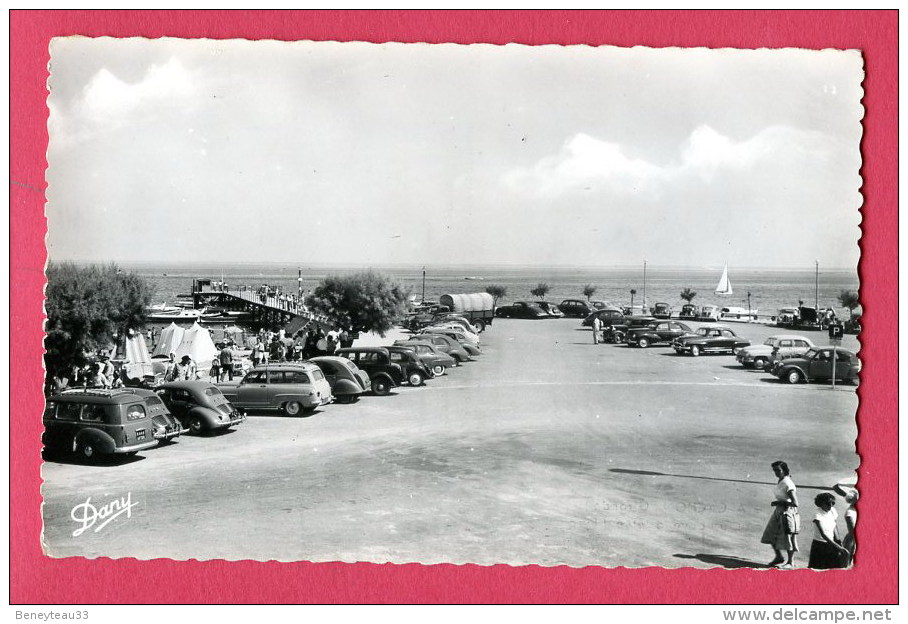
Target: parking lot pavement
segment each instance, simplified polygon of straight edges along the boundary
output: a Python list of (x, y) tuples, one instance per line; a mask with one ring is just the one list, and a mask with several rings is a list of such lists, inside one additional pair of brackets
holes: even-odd
[[(530, 321), (499, 319), (482, 336), (484, 355), (419, 388), (402, 387), (388, 397), (364, 397), (354, 405), (330, 405), (303, 419), (257, 413), (230, 433), (209, 437), (183, 437), (175, 444), (102, 465), (50, 462), (44, 464), (45, 542), (52, 556), (153, 557), (393, 562), (696, 567), (755, 565), (769, 560), (772, 552), (758, 542), (771, 508), (773, 477), (768, 464), (777, 459), (787, 460), (805, 501), (856, 470), (855, 387), (808, 384), (792, 387), (760, 372), (743, 369), (728, 355), (678, 356), (669, 347), (633, 348), (620, 345), (596, 345), (577, 320)], [(129, 498), (132, 508), (96, 531), (97, 524), (76, 536), (72, 510), (89, 498), (96, 509), (113, 499)], [(732, 324), (736, 331), (756, 344), (779, 330), (759, 325)]]

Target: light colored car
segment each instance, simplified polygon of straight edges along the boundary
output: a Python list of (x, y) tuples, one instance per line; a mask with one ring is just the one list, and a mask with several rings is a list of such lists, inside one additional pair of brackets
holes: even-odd
[(478, 347), (480, 341), (477, 335), (466, 331), (457, 325), (454, 326), (442, 327), (431, 326), (424, 329), (422, 333), (437, 333), (449, 335), (450, 334), (455, 334), (460, 342)]
[(317, 407), (333, 402), (333, 397), (330, 385), (320, 368), (314, 364), (303, 362), (262, 365), (252, 370), (239, 382), (218, 384), (218, 388), (233, 405), (240, 409), (259, 410), (279, 409), (289, 416), (295, 416), (314, 411)]
[(703, 321), (718, 321), (720, 317), (721, 311), (719, 307), (714, 305), (703, 305), (700, 310), (698, 320)]
[[(745, 367), (750, 368), (763, 369), (773, 361), (798, 356), (815, 346), (808, 338), (796, 335), (783, 335), (772, 335), (759, 345), (754, 345), (740, 349), (736, 356), (738, 361)], [(775, 351), (775, 357), (772, 356)]]

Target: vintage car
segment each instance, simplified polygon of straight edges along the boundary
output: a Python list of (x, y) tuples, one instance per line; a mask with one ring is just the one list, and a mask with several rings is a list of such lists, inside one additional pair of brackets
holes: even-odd
[(42, 440), (47, 452), (73, 452), (88, 461), (100, 455), (123, 454), (131, 455), (176, 438), (186, 431), (152, 390), (137, 388), (107, 389), (79, 388), (67, 390), (48, 398), (43, 417), (44, 431)]
[(431, 372), (417, 355), (415, 349), (407, 346), (394, 345), (385, 347), (389, 352), (391, 357), (391, 361), (400, 365), (404, 372), (408, 383), (412, 386), (418, 386), (423, 385), (426, 379), (435, 376)]
[(393, 346), (403, 346), (408, 348), (412, 348), (420, 359), (432, 373), (435, 377), (443, 375), (448, 367), (453, 367), (457, 366), (456, 360), (449, 355), (438, 350), (435, 345), (430, 342), (412, 339), (408, 341), (396, 341)]
[(317, 356), (307, 360), (319, 367), (331, 387), (332, 394), (338, 403), (352, 403), (358, 400), (361, 394), (371, 391), (371, 382), (368, 374), (357, 367), (350, 359), (336, 356)]
[(680, 311), (678, 319), (682, 320), (697, 320), (699, 317), (699, 309), (694, 305), (689, 303), (683, 305)]
[(582, 320), (582, 326), (587, 327), (591, 327), (593, 323), (593, 318), (599, 318), (600, 322), (603, 326), (607, 326), (617, 324), (624, 324), (626, 318), (623, 312), (619, 309), (614, 307), (593, 310), (594, 311)]
[(602, 300), (590, 300), (589, 304), (592, 306), (593, 310), (606, 309), (614, 309), (618, 308), (609, 302)]
[(481, 355), (482, 352), (478, 344), (470, 340), (461, 332), (451, 329), (442, 329), (438, 331), (428, 331), (433, 328), (429, 328), (416, 336), (417, 338), (427, 335), (443, 335), (455, 341), (471, 356)]
[(287, 416), (297, 416), (303, 413), (310, 413), (320, 406), (330, 404), (333, 400), (330, 386), (319, 366), (305, 362), (260, 365), (247, 373), (242, 380), (218, 384), (218, 388), (236, 408), (251, 410), (282, 410)]
[(698, 356), (702, 353), (708, 353), (725, 352), (734, 353), (740, 348), (746, 347), (752, 344), (748, 340), (738, 337), (731, 328), (723, 325), (700, 327), (695, 333), (679, 337), (673, 340), (672, 346), (678, 354), (688, 353), (693, 356)]
[(548, 313), (535, 302), (518, 301), (508, 306), (499, 306), (495, 311), (496, 316), (504, 318), (531, 319), (548, 319), (554, 317)]
[(230, 403), (217, 386), (209, 382), (187, 380), (169, 382), (158, 385), (154, 390), (174, 416), (191, 432), (195, 434), (228, 428), (241, 423), (247, 418)]
[(711, 305), (707, 304), (702, 306), (697, 320), (702, 321), (718, 321), (721, 314), (721, 310), (719, 306)]
[(570, 317), (583, 318), (587, 317), (594, 310), (587, 302), (576, 299), (564, 299), (558, 307), (565, 316)]
[(737, 350), (736, 358), (744, 367), (762, 369), (772, 361), (794, 357), (802, 354), (814, 346), (808, 338), (796, 335), (784, 334), (770, 336), (760, 345), (754, 345)]
[(397, 340), (394, 344), (401, 345), (405, 345), (410, 342), (428, 342), (434, 346), (440, 351), (450, 356), (459, 364), (471, 360), (470, 354), (465, 350), (463, 345), (455, 339), (443, 334), (433, 333), (427, 333), (412, 337), (406, 340)]
[(650, 345), (664, 343), (670, 344), (674, 339), (686, 334), (692, 333), (692, 329), (688, 325), (675, 321), (659, 321), (643, 327), (629, 328), (625, 336), (625, 340), (628, 345), (635, 345), (641, 348), (646, 348)]
[(392, 361), (388, 349), (381, 347), (356, 347), (337, 350), (336, 355), (350, 360), (369, 375), (373, 394), (380, 396), (385, 396), (389, 394), (392, 388), (402, 385), (406, 378), (402, 367)]
[(658, 319), (670, 319), (672, 314), (672, 307), (667, 303), (661, 302), (657, 302), (653, 307), (651, 312), (652, 316)]
[(553, 303), (544, 301), (536, 301), (535, 304), (537, 305), (550, 315), (554, 317), (560, 318), (564, 316), (564, 313), (560, 310), (559, 306)]
[(838, 347), (816, 347), (810, 349), (801, 356), (777, 361), (773, 365), (771, 373), (777, 377), (792, 384), (796, 384), (805, 381), (831, 381), (834, 375), (836, 380), (855, 382), (861, 369), (860, 361), (855, 353)]
[(437, 333), (447, 335), (454, 337), (463, 344), (468, 344), (478, 347), (480, 340), (477, 334), (471, 332), (464, 329), (458, 325), (446, 325), (444, 326), (432, 326), (424, 328), (420, 333), (422, 334), (429, 333)]
[(755, 319), (758, 315), (758, 310), (754, 309), (749, 310), (742, 307), (725, 306), (725, 307), (720, 308), (720, 319), (724, 319), (728, 320), (735, 319)]
[(800, 313), (797, 307), (785, 307), (779, 309), (775, 318), (776, 325), (779, 327), (796, 327), (800, 317)]
[(431, 326), (442, 327), (457, 327), (463, 329), (464, 331), (478, 336), (479, 331), (464, 317), (453, 313), (445, 315), (435, 322), (431, 324)]

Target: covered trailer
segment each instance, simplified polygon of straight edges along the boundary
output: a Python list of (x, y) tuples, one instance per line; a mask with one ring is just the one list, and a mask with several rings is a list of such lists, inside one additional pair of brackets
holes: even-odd
[(468, 319), (477, 332), (483, 331), (487, 325), (491, 324), (494, 318), (494, 300), (491, 294), (484, 293), (454, 294), (444, 294), (439, 299), (439, 304), (448, 308), (454, 313), (459, 314)]

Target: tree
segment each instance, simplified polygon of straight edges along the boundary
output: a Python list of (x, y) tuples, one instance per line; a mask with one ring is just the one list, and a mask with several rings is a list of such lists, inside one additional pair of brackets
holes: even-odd
[(680, 294), (680, 298), (684, 300), (689, 303), (697, 296), (697, 292), (689, 288), (685, 288)]
[(485, 292), (493, 297), (493, 306), (497, 306), (498, 300), (507, 295), (507, 289), (505, 286), (497, 285), (489, 285), (485, 290)]
[(314, 311), (328, 317), (332, 322), (357, 332), (373, 331), (384, 337), (385, 333), (407, 312), (409, 291), (397, 282), (372, 270), (346, 275), (330, 275), (323, 280), (306, 300), (307, 306)]
[(850, 320), (854, 320), (854, 310), (860, 306), (860, 301), (858, 293), (856, 291), (846, 290), (842, 290), (838, 296), (838, 300), (841, 306), (848, 309)]
[(530, 291), (532, 295), (540, 298), (540, 299), (544, 298), (546, 294), (550, 291), (550, 286), (546, 283), (539, 283), (536, 287)]
[(47, 314), (45, 348), (45, 361), (48, 375), (70, 376), (72, 368), (86, 364), (93, 353), (112, 344), (115, 337), (144, 327), (146, 316), (145, 309), (151, 302), (154, 292), (152, 286), (143, 278), (132, 272), (123, 272), (115, 264), (79, 266), (72, 263), (50, 263), (46, 270), (47, 280), (45, 309)]
[(597, 291), (597, 287), (591, 284), (586, 284), (583, 289), (583, 294), (587, 297), (588, 301), (590, 300), (593, 295)]

